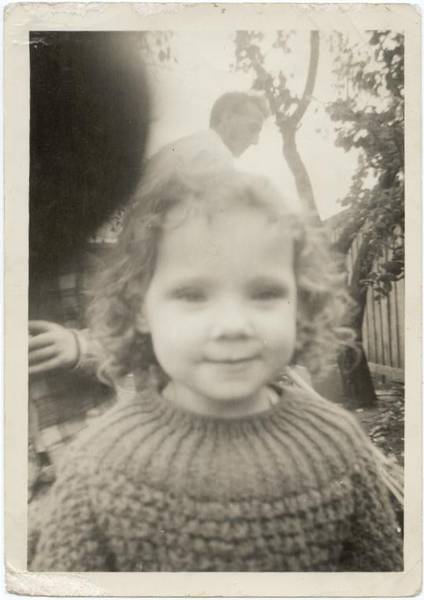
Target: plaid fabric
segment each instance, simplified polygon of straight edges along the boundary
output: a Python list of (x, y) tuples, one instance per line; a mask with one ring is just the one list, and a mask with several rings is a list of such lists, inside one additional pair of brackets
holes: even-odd
[[(112, 394), (111, 390), (96, 380), (94, 376), (77, 370), (59, 369), (50, 372), (31, 376), (29, 383), (29, 398), (36, 408), (40, 435), (35, 445), (37, 450), (48, 447), (63, 440), (73, 433), (78, 423), (83, 426), (86, 413), (110, 399)], [(45, 281), (39, 281), (30, 285), (29, 319), (52, 321), (70, 328), (80, 329), (84, 327), (84, 314), (86, 302), (86, 290), (89, 285), (89, 278), (92, 268), (84, 269), (87, 257), (78, 258), (58, 272), (57, 277), (50, 277)], [(95, 252), (95, 245), (90, 249)]]

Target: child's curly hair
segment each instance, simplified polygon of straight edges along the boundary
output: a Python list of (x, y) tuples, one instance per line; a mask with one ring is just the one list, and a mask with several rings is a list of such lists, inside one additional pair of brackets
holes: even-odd
[(146, 370), (152, 365), (157, 365), (150, 338), (138, 331), (136, 324), (150, 280), (154, 271), (158, 245), (166, 224), (166, 216), (171, 208), (180, 204), (209, 210), (225, 210), (225, 205), (237, 203), (241, 206), (249, 205), (267, 211), (271, 218), (282, 219), (294, 244), (294, 270), (297, 287), (297, 339), (293, 363), (304, 364), (312, 374), (321, 373), (331, 363), (340, 344), (354, 345), (353, 331), (340, 326), (342, 316), (350, 303), (342, 284), (343, 278), (333, 257), (330, 253), (326, 233), (309, 219), (288, 209), (281, 195), (266, 179), (208, 163), (204, 168), (191, 172), (176, 160), (174, 165), (168, 155), (168, 163), (152, 164), (126, 218), (126, 222), (112, 260), (98, 279), (93, 300), (89, 309), (90, 328), (104, 350), (104, 356), (99, 371), (101, 377), (113, 380), (135, 371)]

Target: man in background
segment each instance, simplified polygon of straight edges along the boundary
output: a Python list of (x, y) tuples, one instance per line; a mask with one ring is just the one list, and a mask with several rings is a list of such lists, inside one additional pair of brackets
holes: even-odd
[(263, 96), (254, 95), (250, 93), (236, 91), (225, 93), (214, 102), (210, 113), (209, 128), (178, 139), (166, 145), (151, 157), (149, 161), (161, 161), (164, 169), (167, 162), (163, 159), (172, 150), (174, 168), (176, 155), (183, 162), (192, 164), (197, 161), (201, 162), (203, 168), (210, 162), (216, 165), (217, 161), (225, 165), (232, 166), (235, 160), (241, 156), (250, 146), (258, 143), (260, 134), (264, 123), (269, 114), (267, 102)]

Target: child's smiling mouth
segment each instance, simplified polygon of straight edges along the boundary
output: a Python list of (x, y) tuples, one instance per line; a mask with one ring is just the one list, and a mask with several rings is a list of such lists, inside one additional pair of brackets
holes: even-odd
[(258, 359), (260, 357), (256, 354), (254, 355), (245, 356), (237, 357), (233, 357), (211, 358), (205, 358), (206, 362), (214, 364), (231, 365), (242, 365), (253, 361)]

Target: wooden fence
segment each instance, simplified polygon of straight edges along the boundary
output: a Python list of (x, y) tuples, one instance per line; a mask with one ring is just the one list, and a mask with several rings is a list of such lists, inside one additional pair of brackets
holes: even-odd
[[(393, 380), (404, 381), (404, 279), (394, 283), (391, 291), (386, 298), (376, 299), (374, 291), (370, 288), (368, 293), (363, 325), (363, 344), (368, 360), (371, 371), (376, 374), (385, 376)], [(354, 242), (348, 255), (347, 262), (348, 273), (350, 274), (360, 245), (360, 236)], [(337, 215), (327, 220), (326, 225), (330, 225), (332, 237), (336, 238), (341, 220)]]
[[(376, 300), (374, 291), (370, 288), (367, 294), (367, 300), (363, 326), (363, 344), (368, 360), (371, 371), (377, 374), (386, 376), (391, 379), (403, 381), (404, 377), (404, 279), (394, 282), (391, 292), (387, 296)], [(350, 270), (358, 252), (359, 241), (355, 239), (348, 257)]]

